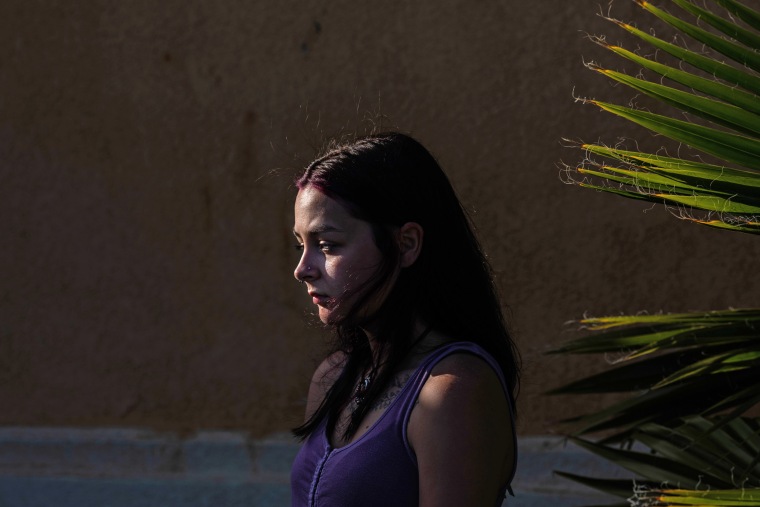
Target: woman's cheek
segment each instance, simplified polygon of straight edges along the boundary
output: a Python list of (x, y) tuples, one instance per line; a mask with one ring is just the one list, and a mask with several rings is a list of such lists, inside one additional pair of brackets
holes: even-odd
[(325, 260), (324, 269), (325, 273), (330, 279), (334, 279), (340, 276), (341, 271), (341, 267), (340, 258), (332, 257)]

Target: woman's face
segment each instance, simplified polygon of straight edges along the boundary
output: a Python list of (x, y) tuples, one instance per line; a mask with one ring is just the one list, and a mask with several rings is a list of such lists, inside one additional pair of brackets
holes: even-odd
[(309, 295), (318, 307), (320, 320), (327, 324), (337, 323), (351, 305), (351, 301), (356, 298), (357, 290), (376, 272), (382, 261), (382, 255), (375, 243), (372, 229), (369, 223), (355, 218), (338, 202), (312, 186), (306, 186), (298, 192), (295, 203), (295, 217), (293, 231), (302, 254), (294, 272), (295, 278), (304, 282)]

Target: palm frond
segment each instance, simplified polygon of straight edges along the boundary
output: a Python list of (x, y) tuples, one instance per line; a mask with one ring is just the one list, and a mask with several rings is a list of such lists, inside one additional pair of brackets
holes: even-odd
[(760, 507), (760, 492), (753, 490), (741, 489), (713, 490), (653, 489), (642, 487), (637, 489), (636, 494), (630, 501), (631, 507), (675, 507), (679, 506), (702, 507)]
[[(699, 42), (740, 64), (756, 71), (760, 71), (760, 55), (753, 50), (758, 48), (757, 46), (745, 47), (712, 33), (693, 24), (687, 22), (661, 9), (655, 7), (652, 3), (641, 0), (636, 1), (645, 9), (681, 32), (693, 38)], [(686, 1), (671, 0), (682, 6), (691, 3)], [(700, 9), (694, 4), (690, 4), (694, 10)], [(714, 23), (719, 17), (715, 16), (711, 18)], [(722, 23), (735, 24), (721, 19)], [(736, 26), (737, 32), (741, 28)]]
[(553, 390), (551, 394), (574, 394), (630, 391), (636, 396), (613, 404), (605, 409), (568, 420), (575, 429), (574, 434), (581, 435), (603, 430), (614, 431), (611, 440), (629, 437), (632, 429), (650, 422), (659, 422), (695, 414), (712, 414), (743, 408), (732, 415), (736, 418), (745, 411), (747, 403), (760, 399), (760, 384), (756, 380), (760, 365), (760, 310), (747, 309), (692, 313), (604, 317), (582, 319), (579, 324), (593, 333), (564, 345), (549, 353), (580, 354), (605, 354), (614, 359), (614, 366), (606, 372), (582, 379)]
[(564, 472), (556, 472), (558, 475), (621, 498), (631, 497), (634, 491), (643, 492), (660, 491), (664, 489), (683, 488), (690, 490), (729, 490), (741, 484), (746, 491), (757, 495), (760, 487), (760, 465), (758, 455), (760, 448), (760, 424), (756, 419), (739, 418), (728, 421), (717, 418), (705, 418), (697, 415), (663, 424), (648, 423), (641, 426), (631, 441), (615, 447), (610, 445), (578, 438), (572, 439), (575, 443), (588, 451), (632, 472), (636, 478), (631, 480), (592, 478)]
[[(568, 180), (582, 187), (634, 199), (664, 204), (679, 217), (695, 223), (726, 230), (760, 235), (760, 76), (760, 35), (753, 30), (760, 21), (759, 13), (734, 0), (714, 0), (732, 15), (742, 18), (751, 28), (740, 26), (734, 19), (723, 17), (689, 0), (670, 0), (674, 5), (712, 27), (710, 31), (643, 0), (634, 0), (646, 11), (714, 53), (697, 52), (662, 39), (621, 21), (610, 19), (620, 27), (657, 49), (665, 52), (694, 68), (689, 70), (672, 66), (637, 54), (621, 46), (608, 44), (601, 36), (593, 40), (617, 55), (671, 81), (672, 85), (590, 64), (588, 68), (676, 110), (680, 118), (602, 101), (587, 99), (583, 101), (724, 162), (720, 164), (606, 147), (601, 144), (581, 144), (588, 156), (575, 168), (568, 171)], [(702, 119), (697, 122), (683, 114)]]
[[(760, 506), (760, 422), (744, 416), (760, 399), (760, 309), (711, 312), (603, 317), (579, 321), (590, 334), (564, 345), (550, 353), (573, 354), (604, 354), (613, 360), (613, 368), (555, 389), (550, 394), (629, 393), (633, 395), (592, 414), (582, 414), (565, 421), (573, 426), (572, 440), (587, 450), (634, 473), (637, 479), (630, 482), (557, 472), (562, 476), (623, 498), (638, 506), (734, 506)], [(676, 58), (678, 66), (606, 42), (602, 36), (592, 40), (616, 55), (642, 68), (635, 76), (592, 63), (586, 66), (606, 77), (654, 100), (655, 110), (645, 110), (592, 99), (582, 100), (694, 150), (692, 158), (630, 150), (598, 144), (578, 144), (586, 156), (577, 167), (568, 170), (568, 181), (583, 187), (642, 201), (662, 203), (680, 218), (722, 230), (760, 234), (760, 23), (760, 13), (736, 0), (711, 0), (727, 12), (719, 16), (717, 7), (693, 0), (671, 0), (674, 13), (643, 0), (634, 0), (642, 9), (684, 36), (680, 45), (621, 21), (608, 19), (667, 58)], [(592, 442), (587, 435), (604, 430), (605, 437)], [(695, 42), (702, 48), (697, 52), (686, 46)]]

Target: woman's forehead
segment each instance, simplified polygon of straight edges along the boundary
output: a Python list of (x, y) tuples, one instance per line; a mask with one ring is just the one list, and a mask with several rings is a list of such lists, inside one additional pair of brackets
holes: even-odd
[(349, 232), (365, 222), (353, 217), (340, 202), (328, 196), (313, 186), (307, 186), (299, 190), (296, 197), (294, 209), (295, 213), (294, 231), (299, 233), (340, 232)]

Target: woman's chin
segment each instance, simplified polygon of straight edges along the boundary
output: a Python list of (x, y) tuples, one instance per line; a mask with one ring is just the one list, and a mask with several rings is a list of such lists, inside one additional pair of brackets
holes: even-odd
[(328, 325), (332, 325), (337, 323), (339, 319), (335, 311), (331, 310), (331, 309), (320, 306), (318, 314), (320, 319), (323, 324)]

